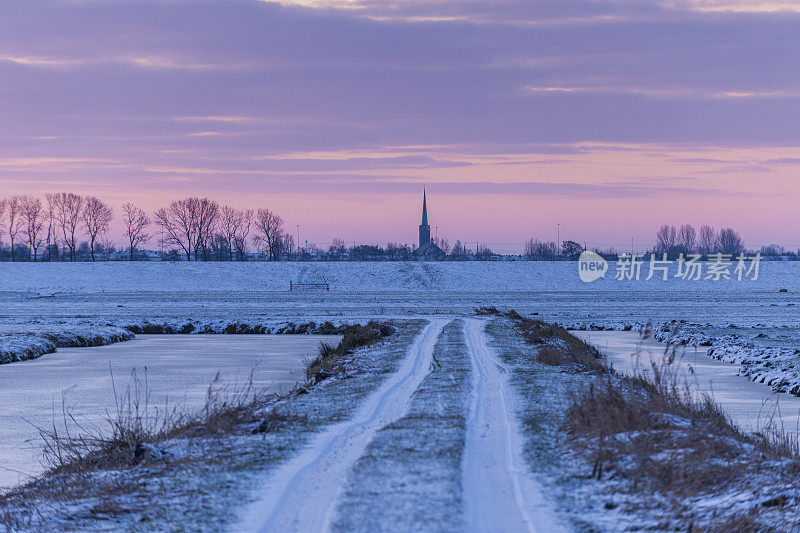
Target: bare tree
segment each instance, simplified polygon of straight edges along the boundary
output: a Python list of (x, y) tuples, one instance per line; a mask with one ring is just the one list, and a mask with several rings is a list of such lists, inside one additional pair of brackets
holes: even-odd
[(278, 256), (282, 253), (288, 256), (289, 253), (294, 249), (295, 245), (295, 240), (294, 236), (287, 232), (282, 232), (282, 237), (280, 241), (280, 248), (278, 251)]
[(663, 225), (658, 229), (656, 236), (656, 251), (660, 253), (669, 253), (675, 245), (676, 239), (676, 227), (668, 225)]
[(25, 232), (28, 238), (30, 252), (33, 256), (34, 263), (37, 257), (37, 252), (42, 243), (42, 234), (44, 222), (44, 216), (42, 203), (40, 199), (28, 195), (20, 197), (21, 213), (25, 223)]
[(15, 261), (15, 247), (16, 239), (23, 226), (22, 201), (21, 203), (22, 197), (18, 196), (13, 196), (7, 201), (8, 219), (8, 230), (11, 243), (11, 255), (12, 261)]
[(73, 193), (57, 193), (55, 196), (55, 217), (60, 227), (65, 244), (69, 250), (71, 262), (76, 260), (76, 251), (77, 247), (76, 234), (78, 227), (82, 220), (82, 216), (83, 198)]
[(739, 233), (731, 228), (724, 228), (719, 232), (718, 239), (719, 248), (721, 253), (734, 255), (743, 253), (745, 249), (744, 243)]
[(696, 232), (694, 227), (689, 224), (683, 224), (678, 231), (678, 245), (681, 246), (685, 253), (693, 253), (696, 243)]
[(107, 204), (93, 196), (85, 197), (85, 204), (83, 212), (83, 222), (86, 229), (86, 233), (90, 239), (90, 249), (92, 261), (95, 261), (95, 244), (98, 237), (104, 235), (108, 230), (113, 217), (113, 209)]
[(219, 233), (225, 242), (228, 250), (229, 257), (229, 261), (233, 261), (234, 237), (237, 224), (237, 220), (240, 215), (240, 210), (228, 205), (223, 205), (220, 210), (218, 227)]
[(54, 252), (57, 260), (59, 254), (58, 233), (57, 229), (59, 226), (57, 218), (57, 208), (60, 197), (58, 194), (48, 193), (45, 196), (47, 204), (48, 227), (47, 232), (46, 245), (45, 249), (47, 253), (47, 261), (51, 260)]
[(251, 209), (240, 210), (233, 237), (233, 244), (236, 250), (239, 261), (245, 261), (247, 257), (247, 240), (252, 226), (254, 213)]
[(129, 245), (130, 260), (133, 261), (134, 253), (138, 246), (148, 240), (150, 236), (147, 232), (147, 227), (151, 224), (151, 220), (143, 210), (129, 203), (122, 205), (123, 215), (123, 220)]
[(264, 242), (269, 260), (277, 260), (279, 251), (281, 246), (283, 230), (282, 232), (283, 219), (273, 212), (268, 209), (258, 209), (255, 224), (258, 234), (253, 238), (256, 244)]
[(205, 198), (199, 199), (195, 198), (195, 212), (194, 212), (197, 236), (194, 254), (196, 262), (198, 259), (198, 250), (202, 251), (203, 260), (208, 260), (208, 249), (220, 211), (219, 204), (215, 201)]
[(231, 206), (225, 205), (220, 208), (219, 213), (217, 226), (220, 234), (225, 241), (229, 254), (229, 260), (233, 260), (234, 250), (241, 261), (244, 254), (244, 244), (249, 233), (252, 220), (252, 210), (240, 210)]
[(450, 248), (449, 242), (447, 238), (446, 237), (442, 237), (440, 238), (436, 238), (435, 237), (434, 242), (445, 254), (445, 255), (449, 254)]
[(197, 220), (198, 198), (189, 198), (174, 201), (166, 208), (160, 208), (155, 214), (155, 221), (157, 225), (161, 226), (166, 234), (164, 238), (165, 244), (179, 246), (183, 251), (189, 261), (191, 261), (193, 253), (196, 249), (198, 240), (198, 224)]
[(707, 224), (700, 227), (699, 238), (699, 249), (702, 255), (707, 255), (714, 252), (716, 248), (717, 240), (716, 234), (713, 228)]
[(525, 244), (525, 249), (524, 253), (527, 259), (546, 259), (550, 260), (555, 259), (558, 254), (557, 243), (552, 241), (546, 242), (542, 242), (534, 238), (528, 240)]
[[(450, 255), (454, 258), (462, 258), (467, 256), (469, 252), (467, 250), (464, 244), (462, 244), (460, 240), (457, 240), (453, 247), (452, 251)], [(555, 245), (553, 248), (555, 249)]]
[(348, 250), (345, 241), (340, 238), (334, 238), (329, 248), (329, 253), (336, 254), (338, 260), (344, 258), (344, 253)]
[(4, 222), (5, 218), (6, 208), (8, 201), (7, 199), (2, 199), (0, 202), (0, 243), (3, 242), (1, 238), (4, 226)]
[(105, 237), (98, 243), (98, 247), (103, 258), (107, 261), (111, 260), (113, 255), (116, 251), (116, 247), (112, 241), (106, 237)]

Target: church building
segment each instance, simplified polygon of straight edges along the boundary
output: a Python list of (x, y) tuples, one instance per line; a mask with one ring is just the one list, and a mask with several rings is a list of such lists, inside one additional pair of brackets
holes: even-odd
[(419, 246), (414, 252), (414, 258), (421, 260), (441, 260), (445, 258), (446, 254), (433, 241), (431, 237), (431, 230), (428, 221), (426, 199), (426, 192), (424, 189), (423, 194), (422, 221), (419, 227)]

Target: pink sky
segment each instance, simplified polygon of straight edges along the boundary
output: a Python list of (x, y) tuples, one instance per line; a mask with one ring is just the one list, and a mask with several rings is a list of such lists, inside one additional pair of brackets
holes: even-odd
[(350, 242), (415, 242), (422, 186), (428, 185), (431, 224), (451, 240), (487, 243), (499, 251), (518, 251), (528, 237), (555, 240), (559, 222), (562, 237), (606, 248), (652, 243), (658, 225), (686, 223), (736, 227), (750, 247), (773, 242), (800, 248), (796, 202), (800, 164), (800, 66), (797, 54), (800, 14), (793, 2), (745, 0), (637, 1), (418, 0), (392, 3), (364, 1), (130, 0), (79, 2), (32, 0), (0, 6), (0, 113), (5, 126), (0, 134), (0, 196), (65, 191), (97, 195), (117, 207), (129, 200), (151, 211), (175, 198), (201, 194), (241, 207), (267, 207), (282, 214), (290, 231), (301, 224), (301, 239), (323, 245), (338, 237)]

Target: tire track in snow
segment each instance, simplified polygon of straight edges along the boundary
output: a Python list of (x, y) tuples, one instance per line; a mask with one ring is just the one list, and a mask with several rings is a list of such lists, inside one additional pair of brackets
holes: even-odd
[(429, 323), (415, 340), (400, 368), (379, 390), (368, 397), (352, 419), (335, 424), (321, 433), (299, 455), (270, 474), (267, 487), (257, 501), (249, 507), (245, 520), (241, 527), (245, 531), (279, 532), (298, 531), (328, 531), (335, 505), (342, 490), (346, 475), (355, 461), (361, 456), (376, 432), (405, 414), (411, 401), (411, 397), (430, 370), (433, 348), (447, 321), (435, 320)]
[(468, 528), (473, 531), (513, 531), (550, 532), (563, 530), (556, 518), (555, 512), (545, 498), (543, 488), (528, 472), (521, 455), (523, 441), (514, 416), (512, 397), (507, 384), (507, 374), (503, 365), (495, 358), (483, 332), (484, 320), (469, 319), (466, 326), (467, 347), (473, 365), (473, 389), (467, 431), (463, 471), (464, 494)]

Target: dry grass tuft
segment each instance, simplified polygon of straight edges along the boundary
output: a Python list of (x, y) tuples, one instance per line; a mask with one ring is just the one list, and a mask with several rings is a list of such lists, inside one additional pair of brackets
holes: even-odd
[(343, 339), (335, 348), (326, 343), (320, 343), (318, 356), (307, 365), (306, 375), (309, 382), (316, 383), (344, 370), (342, 363), (342, 357), (351, 353), (358, 348), (374, 345), (386, 337), (394, 333), (394, 328), (390, 325), (371, 321), (366, 326), (356, 325), (347, 326), (343, 332)]
[(145, 367), (143, 379), (134, 368), (130, 385), (123, 393), (118, 393), (113, 374), (112, 379), (115, 401), (115, 412), (106, 417), (106, 427), (85, 427), (62, 406), (62, 422), (47, 428), (38, 428), (44, 444), (44, 457), (51, 474), (81, 474), (97, 470), (123, 468), (156, 460), (167, 460), (170, 456), (151, 444), (170, 439), (227, 433), (258, 416), (258, 407), (268, 399), (269, 395), (254, 392), (252, 371), (247, 383), (241, 388), (229, 389), (222, 384), (219, 373), (208, 387), (204, 407), (194, 412), (183, 412), (174, 407), (159, 408), (152, 405)]
[(536, 358), (541, 363), (553, 366), (570, 366), (573, 370), (584, 371), (601, 374), (606, 373), (610, 370), (597, 349), (571, 334), (563, 328), (537, 319), (527, 318), (512, 310), (504, 315), (513, 321), (527, 343), (538, 346)]

